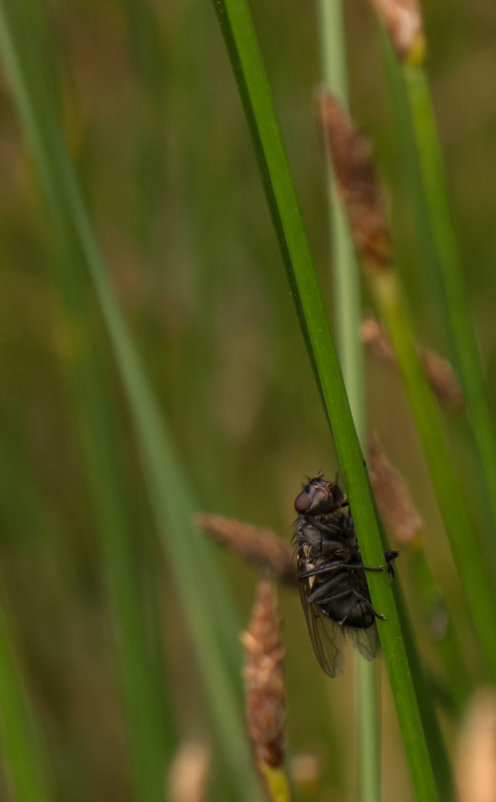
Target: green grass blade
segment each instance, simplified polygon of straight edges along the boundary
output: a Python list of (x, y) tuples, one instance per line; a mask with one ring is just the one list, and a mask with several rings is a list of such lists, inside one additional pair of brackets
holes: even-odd
[[(359, 270), (346, 217), (332, 172), (331, 160), (326, 148), (328, 174), (329, 222), (332, 245), (335, 332), (338, 352), (345, 386), (357, 434), (363, 450), (367, 447), (363, 351), (359, 336), (361, 317), (361, 291)], [(381, 797), (380, 754), (380, 740), (378, 706), (377, 664), (367, 662), (357, 653), (354, 658), (357, 673), (358, 787), (359, 797), (364, 802), (379, 802)], [(347, 91), (346, 49), (342, 3), (337, 0), (321, 0), (318, 4), (322, 69), (325, 87), (347, 107)]]
[[(364, 562), (370, 564), (380, 564), (383, 558), (380, 534), (362, 457), (321, 297), (288, 166), (287, 158), (277, 121), (248, 6), (241, 0), (227, 0), (214, 3), (253, 137), (270, 208), (293, 289), (301, 323), (331, 426), (345, 483), (350, 499)], [(413, 781), (418, 798), (424, 800), (438, 799), (432, 766), (426, 744), (411, 672), (389, 581), (384, 575), (374, 574), (369, 581), (374, 604), (388, 616), (388, 623), (379, 623), (381, 639)]]
[[(467, 669), (465, 655), (458, 641), (457, 633), (452, 620), (437, 587), (429, 565), (422, 545), (413, 547), (409, 562), (409, 567), (412, 585), (417, 589), (422, 606), (427, 626), (433, 634), (437, 649), (441, 657), (444, 670), (444, 683), (456, 714), (461, 715), (470, 696), (470, 680)], [(437, 622), (441, 614), (441, 628)]]
[[(453, 360), (462, 383), (469, 421), (478, 453), (482, 489), (492, 521), (491, 532), (496, 530), (496, 429), (493, 412), (488, 395), (472, 318), (468, 303), (462, 265), (451, 213), (445, 173), (434, 110), (425, 71), (422, 65), (399, 65), (388, 36), (381, 24), (383, 46), (405, 161), (409, 168), (409, 182), (413, 190), (420, 243), (424, 259), (428, 265), (432, 285), (440, 304), (441, 314), (445, 322)], [(491, 558), (496, 559), (493, 539)]]
[(493, 634), (496, 629), (496, 593), (489, 568), (484, 562), (474, 529), (465, 505), (463, 493), (455, 474), (438, 406), (429, 387), (413, 341), (407, 306), (394, 274), (390, 271), (384, 272), (372, 271), (370, 275), (371, 284), (380, 313), (393, 343), (404, 378), (412, 409), (428, 462), (433, 484), (457, 568), (477, 632), (493, 677), (496, 680), (496, 645)]
[[(133, 767), (136, 798), (145, 802), (162, 800), (165, 767), (172, 754), (176, 739), (170, 712), (163, 707), (164, 693), (158, 673), (152, 662), (152, 651), (148, 642), (134, 546), (129, 522), (133, 518), (126, 499), (123, 471), (123, 457), (118, 446), (119, 433), (113, 419), (101, 376), (90, 343), (88, 349), (75, 355), (72, 366), (75, 410), (78, 417), (83, 451), (95, 517), (97, 522), (109, 595), (113, 612), (122, 698)], [(78, 335), (74, 328), (74, 308), (70, 316), (73, 344)], [(85, 295), (82, 286), (77, 299), (80, 305)]]
[(439, 258), (437, 263), (440, 270), (444, 301), (455, 362), (463, 387), (469, 419), (477, 446), (483, 471), (482, 478), (486, 485), (493, 522), (492, 532), (496, 531), (496, 427), (485, 384), (473, 323), (468, 305), (462, 267), (449, 205), (443, 164), (433, 107), (425, 73), (421, 67), (404, 66), (405, 82), (417, 147), (424, 188), (425, 201), (429, 215), (432, 233)]
[[(29, 83), (33, 75), (26, 75), (23, 55), (6, 12), (6, 4), (0, 5), (0, 41), (25, 129), (41, 176), (43, 186), (60, 241), (66, 248), (69, 237), (79, 247), (94, 287), (118, 366), (135, 426), (150, 503), (166, 549), (169, 563), (174, 572), (188, 622), (196, 644), (214, 724), (223, 752), (225, 769), (231, 776), (237, 798), (251, 802), (259, 797), (259, 787), (253, 773), (240, 706), (240, 647), (238, 643), (239, 628), (233, 613), (233, 605), (213, 557), (213, 549), (193, 526), (192, 520), (195, 507), (177, 456), (131, 340), (107, 278), (100, 253), (51, 104), (42, 84)], [(77, 265), (67, 264), (66, 269), (73, 269)]]
[[(165, 698), (162, 684), (153, 666), (146, 630), (130, 523), (132, 519), (122, 467), (124, 463), (119, 443), (122, 435), (114, 424), (109, 395), (96, 355), (96, 344), (87, 323), (90, 318), (86, 282), (81, 281), (78, 270), (68, 271), (66, 266), (80, 264), (80, 253), (70, 235), (63, 235), (63, 261), (57, 257), (50, 260), (54, 279), (59, 288), (66, 317), (70, 355), (67, 366), (73, 391), (73, 401), (100, 544), (115, 627), (121, 690), (137, 799), (149, 802), (162, 799), (164, 772), (168, 753), (170, 758), (173, 744), (172, 720), (160, 703)], [(28, 41), (28, 29), (20, 29)]]
[(38, 728), (27, 702), (21, 679), (21, 675), (15, 656), (3, 610), (0, 606), (0, 733), (5, 762), (9, 778), (12, 782), (16, 802), (47, 802), (51, 798), (47, 786), (47, 776)]
[(408, 615), (405, 600), (399, 583), (394, 583), (393, 590), (402, 626), (402, 632), (412, 672), (412, 677), (416, 690), (431, 761), (435, 767), (435, 777), (439, 799), (448, 802), (453, 801), (453, 779), (450, 761), (437, 716), (433, 698), (429, 691), (424, 674), (410, 621)]

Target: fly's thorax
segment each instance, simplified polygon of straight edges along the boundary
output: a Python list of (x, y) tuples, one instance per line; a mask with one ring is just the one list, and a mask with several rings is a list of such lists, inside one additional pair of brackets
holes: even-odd
[(322, 545), (322, 534), (317, 527), (316, 527), (303, 516), (301, 516), (296, 520), (294, 539), (298, 549), (303, 546), (307, 548), (311, 554), (317, 556), (321, 553)]

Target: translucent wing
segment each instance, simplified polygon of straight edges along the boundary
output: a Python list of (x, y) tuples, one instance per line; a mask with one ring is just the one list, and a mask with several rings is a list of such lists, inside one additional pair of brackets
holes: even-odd
[(375, 658), (378, 644), (378, 637), (376, 623), (367, 628), (357, 628), (340, 625), (323, 612), (317, 604), (308, 604), (306, 587), (300, 582), (300, 595), (310, 637), (317, 658), (324, 672), (333, 678), (342, 673), (344, 666), (344, 651), (346, 637), (349, 637), (362, 656), (369, 661)]
[(375, 621), (370, 627), (363, 629), (345, 627), (345, 634), (351, 638), (353, 644), (364, 658), (370, 661), (375, 658), (377, 652), (378, 640), (377, 625), (376, 627)]
[(335, 677), (343, 671), (344, 665), (344, 657), (343, 650), (345, 643), (343, 628), (333, 621), (329, 616), (325, 615), (317, 605), (308, 603), (306, 596), (306, 589), (300, 582), (300, 595), (309, 633), (316, 656), (323, 670), (331, 677)]

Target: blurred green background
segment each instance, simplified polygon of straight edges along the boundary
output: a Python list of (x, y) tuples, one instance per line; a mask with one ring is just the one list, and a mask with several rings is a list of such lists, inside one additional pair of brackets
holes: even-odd
[[(240, 102), (211, 3), (122, 1), (95, 2), (71, 0), (36, 8), (48, 84), (89, 206), (114, 289), (163, 410), (200, 508), (272, 528), (290, 540), (294, 498), (305, 475), (322, 469), (332, 477), (337, 467), (332, 443), (306, 355)], [(27, 689), (43, 728), (54, 776), (55, 799), (128, 801), (134, 798), (118, 691), (118, 673), (107, 586), (78, 439), (78, 422), (69, 378), (72, 355), (52, 266), (59, 257), (6, 77), (2, 73), (0, 152), (0, 276), (1, 576), (2, 596)], [(436, 107), (469, 296), (492, 394), (496, 382), (493, 254), (495, 250), (496, 6), (488, 1), (425, 3), (429, 74)], [(163, 686), (181, 737), (211, 741), (210, 725), (198, 679), (198, 667), (168, 566), (159, 554), (137, 457), (133, 429), (96, 303), (86, 323), (96, 341), (115, 402), (135, 563), (148, 627), (160, 629), (164, 655)], [(316, 12), (312, 4), (285, 6), (255, 1), (252, 8), (315, 258), (332, 308), (323, 159), (313, 115), (312, 96), (320, 77)], [(358, 123), (374, 139), (380, 172), (388, 187), (397, 251), (420, 342), (447, 353), (439, 307), (421, 256), (394, 127), (376, 24), (368, 4), (356, 0), (346, 4), (352, 108)], [(349, 655), (346, 675), (329, 683), (314, 659), (296, 594), (281, 592), (286, 650), (289, 753), (316, 750), (327, 768), (321, 799), (354, 799), (353, 670)], [(471, 639), (422, 455), (398, 376), (367, 360), (369, 423), (406, 477), (426, 525), (426, 549), (453, 610), (459, 610), (460, 628), (474, 682), (484, 679)], [(392, 704), (384, 678), (384, 799), (413, 799)], [(256, 579), (255, 571), (219, 549), (218, 557), (235, 597), (241, 622), (247, 622)], [(422, 654), (435, 672), (439, 668), (422, 623), (417, 625)], [(453, 421), (453, 449), (464, 467), (464, 431)], [(406, 588), (414, 623), (420, 621), (414, 588)], [(453, 724), (446, 715), (446, 735), (453, 744)], [(408, 558), (397, 561), (401, 579)]]

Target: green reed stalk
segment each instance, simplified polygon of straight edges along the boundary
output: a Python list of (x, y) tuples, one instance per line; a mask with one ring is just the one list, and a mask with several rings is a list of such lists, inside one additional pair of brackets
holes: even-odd
[(448, 700), (456, 715), (461, 715), (468, 700), (471, 689), (470, 678), (467, 671), (465, 655), (461, 649), (452, 620), (437, 587), (422, 545), (413, 544), (409, 564), (412, 586), (416, 588), (425, 616), (426, 624), (430, 631), (442, 661), (444, 672), (443, 684), (447, 689)]
[(47, 781), (48, 773), (43, 746), (43, 740), (38, 724), (28, 702), (22, 683), (21, 674), (15, 655), (3, 609), (0, 606), (0, 733), (7, 776), (14, 790), (16, 802), (47, 802), (51, 798)]
[[(409, 172), (415, 200), (415, 211), (419, 224), (421, 244), (429, 264), (433, 284), (439, 293), (454, 362), (462, 383), (468, 416), (478, 454), (482, 489), (492, 521), (490, 547), (493, 570), (496, 563), (496, 546), (494, 535), (496, 528), (496, 425), (488, 394), (466, 291), (462, 265), (452, 218), (446, 179), (433, 104), (423, 63), (423, 47), (411, 53), (400, 66), (392, 51), (392, 43), (381, 25), (388, 72), (390, 78), (402, 139), (405, 161), (410, 162), (413, 157), (418, 162)], [(411, 113), (408, 125), (405, 118), (405, 97)], [(419, 192), (417, 166), (423, 191)]]
[[(364, 563), (378, 566), (383, 559), (381, 538), (361, 452), (328, 324), (307, 241), (269, 88), (248, 6), (243, 0), (222, 0), (214, 4), (231, 61), (259, 160), (267, 198), (294, 294), (301, 325), (333, 435), (344, 480), (349, 495)], [(433, 769), (425, 739), (411, 671), (389, 580), (384, 574), (375, 574), (369, 579), (373, 604), (388, 616), (387, 623), (379, 622), (380, 635), (413, 781), (418, 797), (424, 801), (438, 799)]]
[(403, 71), (417, 148), (420, 168), (424, 189), (424, 196), (435, 246), (439, 257), (436, 263), (440, 271), (441, 284), (455, 363), (460, 376), (466, 402), (468, 416), (483, 469), (481, 478), (485, 486), (492, 517), (492, 557), (496, 556), (496, 542), (493, 537), (496, 530), (496, 429), (493, 411), (490, 406), (472, 319), (468, 303), (461, 261), (449, 205), (443, 162), (436, 122), (426, 75), (422, 67), (405, 65)]
[(452, 463), (438, 406), (429, 387), (413, 341), (407, 305), (393, 270), (381, 271), (371, 269), (369, 274), (378, 309), (393, 343), (404, 378), (412, 410), (426, 455), (435, 491), (459, 575), (479, 638), (493, 677), (496, 681), (496, 645), (493, 635), (496, 628), (496, 591), (493, 585), (490, 570), (484, 562), (464, 500), (462, 489), (458, 483)]
[[(98, 358), (90, 320), (87, 284), (77, 270), (67, 270), (67, 265), (79, 265), (80, 253), (71, 236), (61, 230), (62, 256), (50, 257), (52, 276), (59, 290), (64, 311), (69, 354), (65, 364), (68, 381), (71, 386), (75, 415), (104, 566), (104, 571), (113, 619), (122, 704), (126, 723), (136, 797), (144, 802), (162, 799), (165, 766), (172, 753), (175, 737), (170, 711), (164, 710), (164, 681), (153, 662), (145, 620), (131, 527), (132, 513), (128, 507), (130, 495), (124, 478), (123, 461), (120, 444), (121, 434), (115, 424), (113, 406)], [(23, 51), (27, 49), (32, 37), (36, 39), (36, 28), (20, 23), (17, 30)], [(35, 80), (31, 72), (31, 89)]]
[[(345, 212), (338, 194), (332, 171), (332, 165), (326, 149), (328, 173), (329, 227), (331, 231), (335, 327), (337, 346), (343, 378), (358, 438), (364, 452), (367, 447), (367, 434), (364, 379), (363, 348), (359, 338), (362, 305), (359, 270)], [(359, 798), (364, 802), (379, 802), (381, 797), (380, 756), (380, 730), (378, 708), (377, 664), (367, 662), (356, 652), (355, 663), (357, 673), (358, 783)], [(337, 0), (320, 0), (318, 4), (320, 44), (323, 77), (326, 88), (346, 106), (347, 101), (346, 47), (342, 4)]]
[[(432, 290), (431, 297), (424, 300), (430, 304), (430, 311), (440, 317), (443, 331), (449, 331), (449, 321), (442, 299), (443, 292), (441, 272), (438, 264), (439, 258), (434, 244), (429, 213), (426, 206), (421, 173), (418, 162), (415, 137), (412, 127), (403, 74), (385, 28), (381, 24), (381, 34), (388, 84), (396, 121), (398, 141), (400, 145), (401, 162), (404, 180), (410, 188), (415, 217), (417, 222), (416, 237), (424, 273), (429, 276)], [(466, 671), (464, 656), (461, 652), (455, 630), (449, 622), (448, 627), (444, 635), (436, 640), (436, 646), (446, 667), (446, 681), (458, 711), (461, 712), (469, 692), (470, 681)], [(413, 547), (412, 561), (412, 572), (417, 578), (413, 580), (419, 582), (419, 590), (427, 619), (430, 615), (432, 606), (438, 597), (438, 592), (433, 575), (427, 563), (423, 545)]]
[[(89, 274), (114, 353), (135, 427), (139, 452), (150, 503), (177, 586), (197, 651), (212, 716), (212, 721), (223, 755), (226, 774), (230, 778), (235, 798), (248, 802), (260, 799), (260, 789), (253, 771), (240, 709), (241, 691), (239, 673), (240, 660), (239, 629), (233, 611), (234, 606), (213, 556), (213, 549), (197, 531), (193, 524), (194, 504), (163, 418), (150, 388), (107, 277), (100, 252), (46, 88), (37, 78), (41, 65), (31, 64), (32, 53), (22, 48), (22, 36), (12, 21), (13, 8), (8, 9), (5, 0), (0, 5), (0, 42), (25, 130), (39, 170), (49, 209), (53, 217), (58, 243), (79, 250), (82, 259), (65, 264), (67, 271), (78, 270), (84, 265)], [(18, 1), (15, 13), (26, 8)]]

